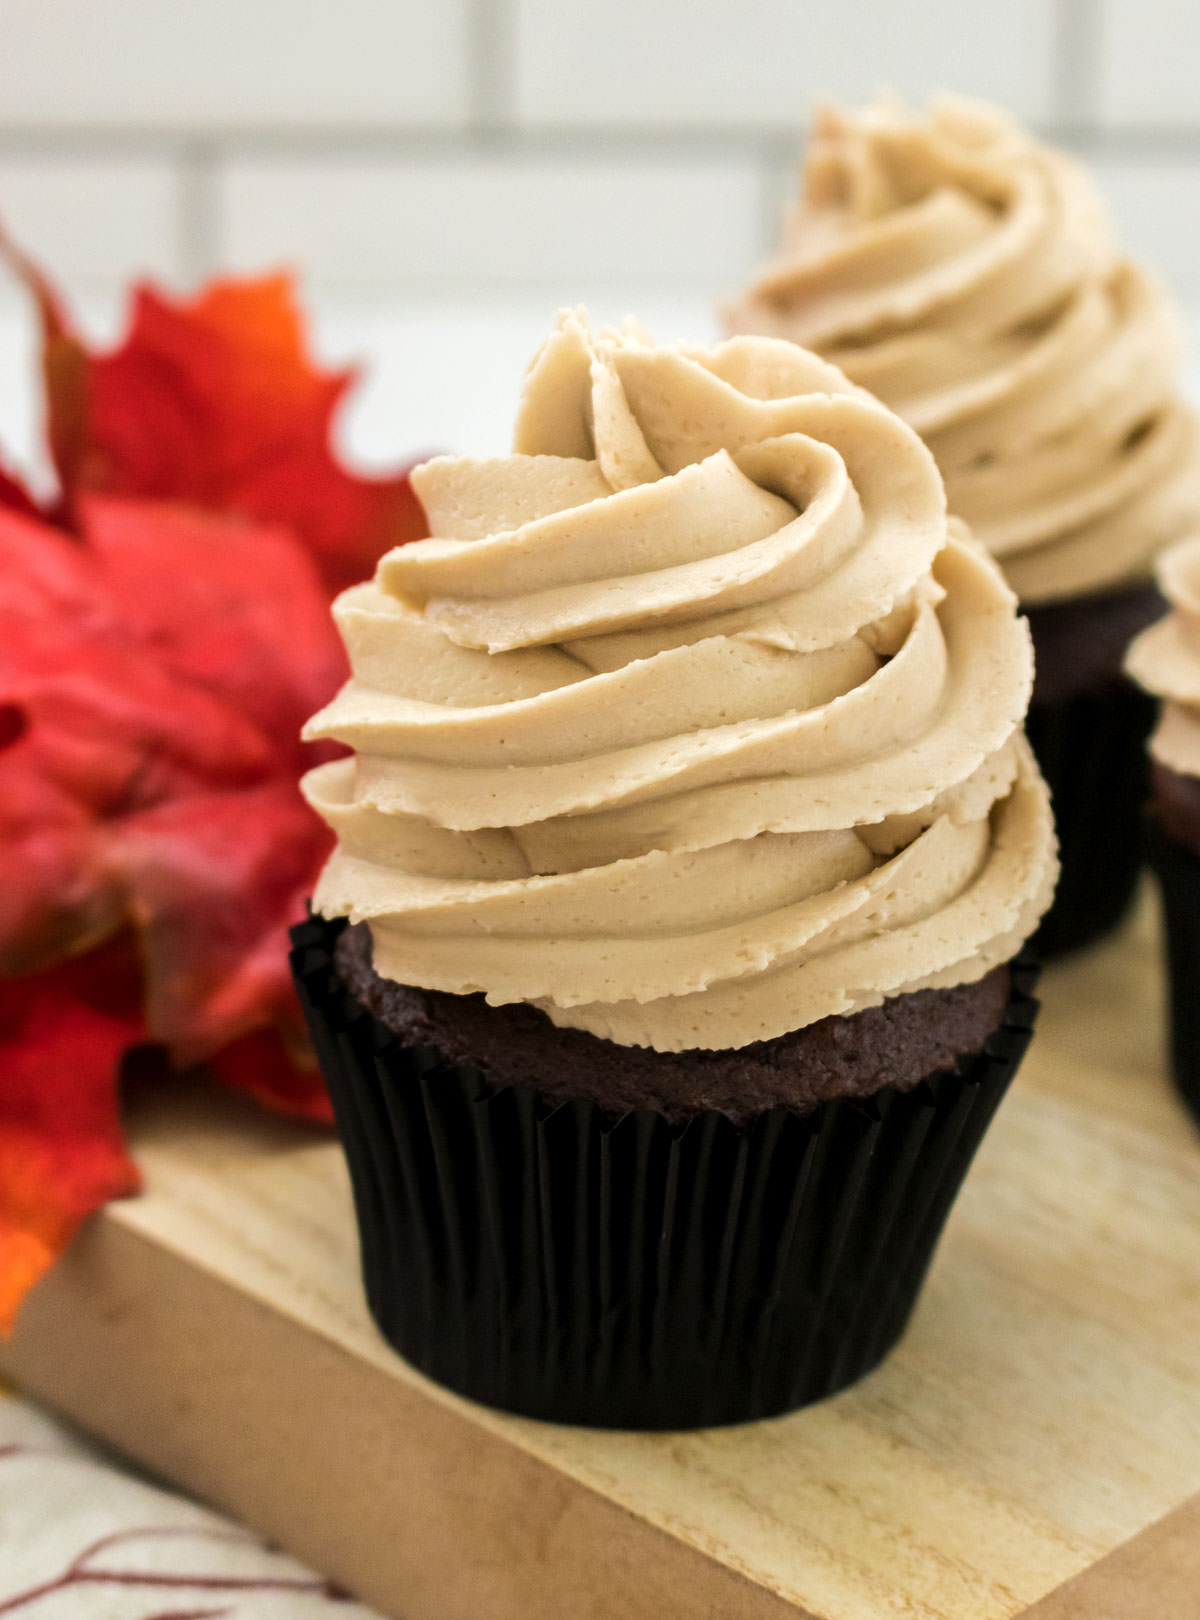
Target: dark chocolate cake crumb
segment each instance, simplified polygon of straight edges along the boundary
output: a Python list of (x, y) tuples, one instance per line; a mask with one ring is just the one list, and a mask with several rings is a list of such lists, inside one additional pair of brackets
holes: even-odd
[(953, 1067), (957, 1058), (976, 1053), (1001, 1023), (1010, 992), (1010, 971), (1003, 965), (973, 984), (904, 994), (849, 1016), (830, 1016), (797, 1031), (741, 1048), (668, 1052), (616, 1044), (580, 1030), (559, 1028), (541, 1011), (525, 1003), (490, 1006), (482, 994), (460, 995), (396, 984), (374, 972), (370, 928), (362, 924), (345, 929), (336, 946), (336, 966), (346, 987), (384, 1025), (407, 1043), (432, 1047), (445, 1063), (473, 1065), (494, 1088), (529, 1083), (552, 1102), (586, 1099), (615, 1114), (648, 1108), (679, 1122), (707, 1109), (718, 1109), (739, 1124), (777, 1105), (806, 1113), (827, 1099), (865, 1097), (888, 1085), (908, 1091), (928, 1075)]

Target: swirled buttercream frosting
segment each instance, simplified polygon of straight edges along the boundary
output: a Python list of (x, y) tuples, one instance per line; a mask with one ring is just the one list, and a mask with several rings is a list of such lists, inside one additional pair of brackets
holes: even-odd
[(1136, 681), (1164, 702), (1161, 717), (1149, 745), (1152, 756), (1177, 774), (1200, 777), (1200, 538), (1194, 538), (1170, 549), (1160, 560), (1157, 572), (1159, 585), (1170, 606), (1167, 615), (1136, 638), (1127, 655), (1126, 668)]
[(740, 1047), (919, 988), (970, 983), (1015, 954), (1049, 901), (1057, 864), (1047, 797), (1020, 730), (1032, 683), (1029, 632), (992, 560), (949, 528), (937, 468), (914, 432), (825, 362), (785, 342), (745, 337), (708, 351), (657, 347), (636, 327), (594, 336), (581, 313), (565, 315), (528, 370), (511, 455), (493, 460), (435, 458), (412, 474), (430, 535), (384, 555), (373, 581), (344, 593), (334, 607), (354, 674), (306, 730), (355, 752), (308, 775), (304, 790), (339, 840), (314, 897), (321, 913), (370, 923), (376, 971), (402, 984), (538, 1005), (556, 1023), (660, 1051)]
[(728, 331), (782, 336), (822, 353), (893, 408), (921, 433), (939, 463), (951, 508), (999, 560), (1021, 600), (1032, 603), (1119, 588), (1148, 578), (1154, 556), (1200, 522), (1200, 434), (1195, 417), (1178, 395), (1179, 343), (1173, 310), (1158, 284), (1119, 254), (1104, 206), (1089, 176), (1068, 155), (1036, 142), (1003, 114), (980, 104), (945, 98), (921, 119), (888, 102), (856, 114), (821, 109), (804, 168), (802, 196), (790, 217), (779, 258), (726, 316)]

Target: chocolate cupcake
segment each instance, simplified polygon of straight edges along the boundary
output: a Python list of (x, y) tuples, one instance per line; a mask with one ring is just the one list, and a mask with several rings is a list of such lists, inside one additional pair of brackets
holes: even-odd
[(1144, 750), (1153, 708), (1121, 675), (1128, 640), (1162, 611), (1151, 581), (1153, 558), (1200, 521), (1200, 433), (1178, 392), (1179, 344), (1175, 316), (1161, 288), (1119, 254), (1103, 203), (1087, 174), (1063, 153), (1037, 143), (998, 110), (945, 98), (919, 118), (890, 103), (853, 115), (827, 108), (817, 115), (802, 191), (777, 262), (727, 314), (728, 330), (778, 335), (820, 351), (920, 431), (939, 463), (951, 508), (999, 560), (1032, 623), (1037, 673), (1027, 731), (1051, 789), (1062, 849), (1060, 891), (1038, 939), (1043, 953), (1054, 956), (1098, 938), (1121, 918), (1132, 896), (1140, 860), (1138, 809), (1145, 789)]
[(305, 792), (339, 839), (294, 952), (296, 975), (337, 1108), (355, 1185), (369, 1301), (384, 1333), (418, 1367), (467, 1394), (532, 1415), (594, 1424), (678, 1427), (763, 1417), (834, 1391), (875, 1365), (903, 1329), (957, 1186), (1029, 1038), (1031, 973), (1017, 954), (1048, 903), (1057, 867), (1047, 795), (1020, 730), (1032, 680), (1029, 635), (993, 563), (949, 530), (938, 472), (915, 434), (830, 366), (786, 343), (739, 339), (710, 352), (657, 348), (635, 328), (598, 336), (569, 314), (529, 368), (512, 456), (492, 461), (436, 459), (413, 473), (431, 535), (383, 558), (374, 582), (343, 594), (336, 607), (354, 678), (307, 731), (356, 751), (309, 774)]
[(1128, 653), (1127, 670), (1146, 692), (1164, 700), (1160, 719), (1150, 739), (1152, 791), (1146, 813), (1150, 859), (1161, 885), (1169, 981), (1168, 987), (1172, 1070), (1181, 1096), (1200, 1123), (1200, 538), (1173, 547), (1159, 562), (1159, 582), (1172, 611), (1138, 637)]

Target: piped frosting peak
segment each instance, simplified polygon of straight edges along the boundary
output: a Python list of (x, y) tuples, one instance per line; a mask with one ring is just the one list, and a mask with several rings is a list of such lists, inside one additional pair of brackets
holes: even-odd
[(657, 346), (637, 326), (595, 335), (576, 311), (564, 316), (526, 374), (512, 455), (492, 460), (437, 458), (413, 473), (431, 534), (384, 556), (374, 581), (343, 594), (334, 609), (352, 661), (353, 679), (307, 731), (349, 744), (355, 755), (310, 772), (305, 791), (339, 837), (316, 896), (322, 912), (370, 922), (378, 971), (401, 982), (541, 1006), (555, 1022), (657, 1050), (740, 1046), (916, 988), (970, 982), (1013, 955), (1047, 905), (1057, 867), (1047, 798), (1020, 732), (1032, 682), (1029, 633), (991, 559), (949, 527), (937, 468), (915, 433), (825, 362), (786, 343), (751, 336), (707, 351)]

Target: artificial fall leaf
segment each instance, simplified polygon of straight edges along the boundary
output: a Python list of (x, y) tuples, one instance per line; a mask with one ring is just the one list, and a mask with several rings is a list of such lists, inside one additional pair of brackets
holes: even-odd
[(113, 497), (89, 497), (81, 502), (81, 529), (92, 555), (102, 564), (105, 581), (120, 605), (120, 615), (142, 646), (172, 676), (223, 702), (231, 711), (253, 723), (277, 770), (290, 780), (312, 760), (311, 750), (299, 740), (304, 722), (346, 676), (345, 656), (312, 562), (286, 530), (275, 524), (250, 526), (181, 507)]
[(217, 281), (189, 302), (172, 303), (149, 287), (137, 290), (128, 337), (112, 354), (90, 354), (71, 331), (57, 300), (35, 269), (18, 265), (36, 295), (43, 325), (49, 435), (68, 514), (85, 491), (164, 499), (286, 526), (311, 549), (330, 593), (369, 576), (383, 551), (425, 533), (424, 519), (405, 472), (386, 478), (368, 478), (349, 472), (332, 455), (331, 430), (334, 414), (355, 378), (352, 370), (322, 374), (309, 361), (288, 277)]
[(312, 560), (288, 532), (158, 503), (93, 496), (80, 500), (78, 540), (15, 511), (0, 514), (0, 942), (0, 1282), (0, 1319), (92, 1207), (134, 1185), (120, 1136), (115, 1079), (123, 1053), (139, 1042), (162, 1047), (177, 1067), (209, 1060), (221, 1077), (303, 1117), (329, 1119), (328, 1103), (307, 1046), (287, 964), (287, 927), (300, 917), (328, 845), (328, 834), (297, 793), (297, 776), (316, 756), (298, 741), (300, 725), (344, 678), (344, 658)]
[(289, 974), (287, 930), (302, 917), (319, 867), (330, 850), (330, 838), (299, 797), (292, 780), (273, 779), (235, 791), (199, 792), (136, 814), (114, 835), (111, 848), (142, 937), (146, 966), (147, 1025), (152, 1036), (167, 1045), (181, 1065), (207, 1060), (226, 1045), (269, 1025), (295, 1054), (306, 1051), (302, 1021)]
[[(46, 392), (46, 427), (51, 457), (62, 481), (62, 492), (53, 512), (59, 518), (65, 517), (69, 498), (66, 492), (76, 487), (78, 469), (83, 457), (87, 398), (86, 377), (90, 359), (82, 341), (75, 333), (63, 303), (47, 275), (0, 226), (0, 253), (29, 291), (37, 308), (41, 333), (41, 366)], [(19, 496), (26, 493), (14, 486)], [(29, 510), (17, 502), (18, 509)]]
[(35, 517), (39, 515), (38, 507), (30, 495), (16, 478), (0, 467), (0, 508)]
[(126, 933), (80, 960), (70, 960), (32, 978), (0, 980), (0, 1332), (8, 1331), (21, 1299), (67, 1244), (84, 1218), (105, 1201), (138, 1191), (140, 1175), (126, 1152), (119, 1121), (117, 1089), (121, 1055), (144, 1035), (133, 944)]
[[(0, 761), (0, 972), (11, 975), (38, 971), (105, 938), (122, 924), (128, 905), (109, 850), (115, 833), (136, 813), (216, 783), (231, 790), (258, 782), (272, 770), (274, 749), (258, 727), (202, 685), (177, 679), (154, 650), (131, 634), (123, 608), (96, 555), (41, 523), (0, 511), (0, 574), (6, 586), (0, 606), (0, 704), (20, 721)], [(172, 513), (160, 514), (169, 537)]]
[[(31, 520), (0, 513), (0, 570), (6, 581), (0, 661), (0, 701), (24, 723), (0, 757), (1, 970), (11, 975), (35, 971), (82, 952), (131, 921), (143, 934), (149, 1033), (183, 1062), (194, 1062), (294, 1007), (288, 982), (283, 930), (297, 917), (327, 846), (327, 832), (302, 802), (295, 782), (313, 756), (297, 738), (301, 723), (344, 676), (343, 655), (309, 559), (288, 534), (166, 506), (94, 497), (82, 504), (83, 546)], [(279, 949), (269, 972), (260, 964), (264, 934), (274, 928)], [(285, 1035), (299, 1026), (289, 1012)]]
[(209, 1060), (208, 1067), (225, 1084), (245, 1092), (269, 1108), (320, 1124), (330, 1124), (332, 1116), (328, 1093), (316, 1067), (296, 1065), (290, 1060), (284, 1047), (270, 1032), (260, 1030), (233, 1042)]
[(297, 794), (299, 774), (322, 754), (298, 742), (302, 720), (326, 702), (345, 672), (328, 613), (328, 594), (371, 573), (380, 552), (425, 530), (406, 476), (358, 478), (333, 457), (330, 426), (352, 378), (315, 369), (286, 278), (217, 282), (188, 302), (138, 291), (127, 339), (111, 354), (92, 352), (47, 276), (0, 231), (0, 252), (33, 294), (40, 319), (48, 449), (59, 479), (58, 497), (44, 510), (0, 467), (0, 1047), (0, 1324), (88, 1211), (137, 1183), (119, 1132), (117, 1075), (133, 1054), (156, 1054), (150, 1071), (197, 1063), (272, 1107), (322, 1122), (331, 1116), (287, 971), (287, 926), (301, 915), (330, 836)]

